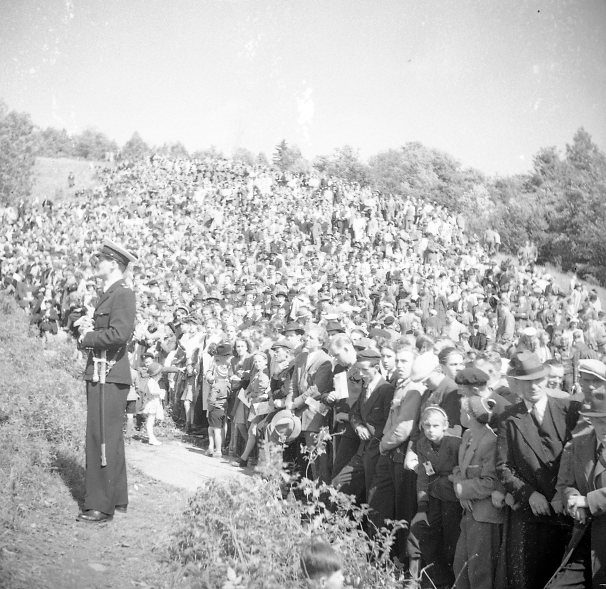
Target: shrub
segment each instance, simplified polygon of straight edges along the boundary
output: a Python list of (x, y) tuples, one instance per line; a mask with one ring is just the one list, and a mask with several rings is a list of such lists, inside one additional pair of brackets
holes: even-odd
[(377, 531), (372, 540), (362, 529), (368, 512), (367, 506), (357, 507), (351, 498), (326, 485), (319, 485), (307, 479), (296, 482), (284, 472), (279, 453), (273, 448), (257, 476), (245, 480), (209, 481), (191, 498), (175, 533), (175, 542), (170, 546), (169, 557), (182, 571), (181, 585), (202, 589), (221, 587), (225, 589), (303, 587), (307, 586), (300, 576), (299, 556), (303, 545), (314, 536), (331, 543), (342, 555), (348, 584), (358, 587), (402, 587), (397, 571), (388, 556), (399, 524)]

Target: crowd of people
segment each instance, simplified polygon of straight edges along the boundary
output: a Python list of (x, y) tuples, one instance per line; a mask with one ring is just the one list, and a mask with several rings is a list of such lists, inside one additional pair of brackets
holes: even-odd
[(153, 425), (168, 415), (188, 432), (208, 435), (208, 454), (220, 460), (230, 455), (242, 469), (254, 462), (260, 440), (279, 442), (291, 471), (331, 484), (370, 506), (368, 533), (395, 518), (409, 522), (398, 534), (393, 554), (415, 578), (422, 573), (437, 587), (521, 588), (574, 586), (597, 587), (606, 582), (606, 459), (603, 448), (606, 437), (606, 323), (598, 293), (575, 279), (563, 288), (538, 265), (531, 247), (514, 262), (499, 254), (494, 231), (481, 240), (465, 232), (465, 220), (419, 198), (386, 195), (346, 181), (309, 174), (294, 174), (223, 160), (170, 160), (155, 156), (139, 163), (123, 163), (101, 172), (101, 188), (67, 202), (22, 204), (17, 219), (1, 228), (0, 277), (3, 290), (13, 293), (43, 338), (77, 336), (98, 301), (93, 254), (107, 237), (139, 256), (126, 278), (138, 298), (136, 326), (129, 350), (134, 385), (128, 395), (126, 436), (134, 435), (136, 413), (145, 416), (148, 443), (161, 444)]

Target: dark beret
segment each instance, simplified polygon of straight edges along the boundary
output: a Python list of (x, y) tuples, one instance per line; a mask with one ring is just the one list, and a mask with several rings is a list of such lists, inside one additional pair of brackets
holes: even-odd
[(361, 362), (364, 361), (380, 360), (381, 356), (380, 352), (373, 348), (367, 348), (360, 350), (357, 354), (357, 360)]
[(489, 376), (483, 371), (474, 367), (466, 367), (456, 375), (455, 380), (456, 384), (471, 386), (483, 386), (488, 382)]

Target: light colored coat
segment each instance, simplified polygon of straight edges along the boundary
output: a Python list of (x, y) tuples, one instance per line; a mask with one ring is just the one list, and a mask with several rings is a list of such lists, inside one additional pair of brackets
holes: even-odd
[(295, 359), (293, 374), (290, 382), (289, 391), (295, 413), (301, 418), (303, 431), (318, 432), (322, 426), (326, 424), (326, 418), (320, 413), (313, 410), (304, 401), (310, 397), (315, 400), (320, 400), (333, 389), (332, 376), (332, 365), (330, 357), (322, 350), (317, 350), (311, 353), (304, 350)]

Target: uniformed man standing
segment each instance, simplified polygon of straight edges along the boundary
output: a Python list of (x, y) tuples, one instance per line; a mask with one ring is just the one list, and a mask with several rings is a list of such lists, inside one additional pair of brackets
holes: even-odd
[(120, 246), (106, 240), (97, 258), (96, 276), (103, 280), (103, 292), (96, 307), (92, 321), (81, 326), (80, 346), (90, 350), (84, 378), (87, 384), (86, 474), (85, 478), (86, 492), (83, 509), (77, 519), (84, 522), (96, 523), (111, 520), (116, 510), (125, 512), (128, 504), (127, 480), (123, 434), (123, 423), (128, 392), (131, 384), (131, 374), (126, 347), (134, 331), (136, 306), (134, 292), (125, 284), (124, 273), (129, 263), (134, 262), (137, 258)]

